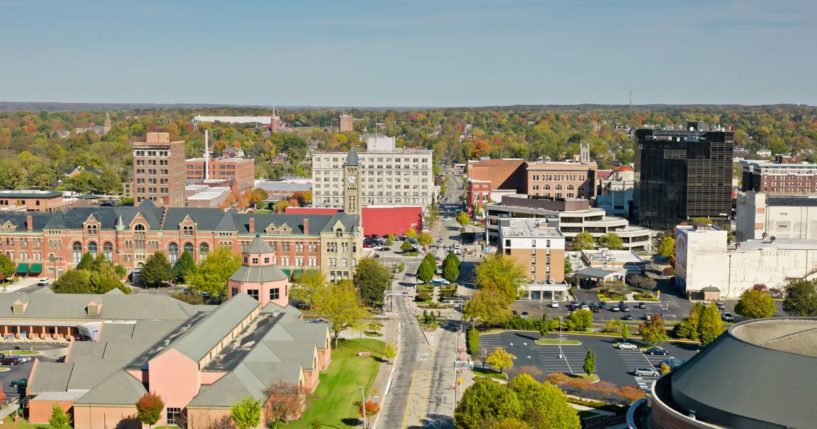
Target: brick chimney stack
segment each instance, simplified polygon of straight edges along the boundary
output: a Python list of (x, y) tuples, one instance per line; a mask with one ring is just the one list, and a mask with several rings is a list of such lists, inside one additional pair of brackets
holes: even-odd
[(29, 215), (26, 216), (26, 228), (29, 232), (33, 231), (33, 216), (29, 214)]
[(250, 217), (248, 221), (248, 229), (250, 234), (254, 234), (255, 232), (255, 221), (254, 217)]
[(309, 220), (308, 218), (304, 218), (303, 223), (303, 231), (304, 235), (308, 235), (309, 233)]

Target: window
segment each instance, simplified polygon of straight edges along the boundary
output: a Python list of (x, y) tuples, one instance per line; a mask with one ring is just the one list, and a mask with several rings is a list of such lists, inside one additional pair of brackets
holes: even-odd
[(96, 257), (98, 251), (98, 247), (96, 242), (91, 241), (91, 242), (88, 243), (88, 252), (92, 255), (90, 256)]
[(177, 261), (179, 255), (178, 250), (178, 245), (175, 243), (170, 243), (168, 247), (169, 259), (170, 263), (173, 264)]
[(181, 426), (181, 408), (174, 408), (168, 407), (166, 415), (167, 419), (167, 425), (177, 425)]
[(276, 300), (280, 298), (280, 289), (278, 288), (273, 288), (269, 290), (270, 296), (270, 300)]
[(113, 253), (113, 247), (111, 242), (105, 242), (103, 245), (103, 253), (105, 257), (108, 261), (112, 261)]
[(193, 244), (188, 242), (184, 244), (184, 252), (186, 252), (190, 254), (192, 256), (194, 256), (194, 248)]
[(248, 295), (254, 299), (257, 300), (259, 299), (259, 293), (258, 289), (248, 289), (247, 292)]
[(209, 251), (209, 244), (207, 243), (201, 243), (199, 247), (199, 251), (200, 255), (199, 256), (201, 261), (205, 261), (208, 255)]
[(259, 260), (257, 257), (253, 257), (255, 258), (252, 258), (252, 264), (258, 264)]
[(80, 242), (74, 242), (72, 246), (72, 250), (73, 260), (75, 264), (77, 264), (81, 261), (82, 255), (82, 246)]

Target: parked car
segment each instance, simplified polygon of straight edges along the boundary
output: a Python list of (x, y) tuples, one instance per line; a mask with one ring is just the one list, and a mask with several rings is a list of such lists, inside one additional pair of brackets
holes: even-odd
[(734, 322), (735, 320), (734, 316), (730, 313), (728, 312), (726, 312), (722, 314), (722, 320), (728, 322)]
[(589, 307), (592, 312), (597, 313), (599, 312), (599, 306), (595, 303), (591, 303)]
[(549, 305), (550, 308), (559, 308), (559, 303), (556, 301), (551, 301)]
[(573, 301), (569, 304), (568, 308), (571, 310), (574, 310), (579, 308), (579, 305), (577, 301)]
[(582, 302), (580, 306), (580, 308), (584, 310), (588, 310), (589, 308), (588, 304), (587, 304), (584, 302)]
[(605, 301), (601, 301), (598, 306), (599, 306), (599, 309), (607, 309), (608, 307), (607, 302)]
[(42, 278), (38, 280), (37, 285), (38, 286), (48, 286), (50, 283), (50, 279), (46, 277), (47, 278)]
[(717, 302), (716, 305), (719, 310), (724, 311), (725, 309), (725, 305), (723, 303), (719, 302)]
[(10, 382), (10, 387), (26, 387), (27, 385), (27, 378), (20, 378), (22, 379), (17, 379)]
[(653, 315), (652, 313), (647, 313), (643, 316), (643, 320), (650, 321), (652, 319)]
[(635, 344), (631, 343), (625, 343), (627, 342), (623, 343), (619, 343), (618, 348), (621, 350), (638, 350), (638, 348)]
[(634, 319), (632, 315), (631, 314), (627, 314), (623, 316), (622, 315), (622, 320), (632, 320)]
[(624, 304), (622, 305), (620, 305), (620, 311), (625, 312), (630, 312), (630, 307), (628, 305)]
[(609, 309), (610, 311), (615, 312), (619, 312), (620, 310), (621, 309), (617, 306), (611, 306)]
[(646, 309), (646, 304), (643, 302), (639, 302), (636, 307), (639, 309)]
[(650, 368), (638, 367), (633, 370), (633, 375), (638, 376), (658, 376), (658, 374), (656, 370), (652, 368)]
[(644, 352), (645, 354), (654, 355), (660, 355), (664, 356), (668, 355), (668, 353), (665, 349), (658, 347), (652, 347)]
[(1, 359), (0, 360), (0, 365), (7, 365), (11, 366), (20, 364), (22, 363), (19, 358), (20, 357), (8, 355), (10, 356), (5, 356)]

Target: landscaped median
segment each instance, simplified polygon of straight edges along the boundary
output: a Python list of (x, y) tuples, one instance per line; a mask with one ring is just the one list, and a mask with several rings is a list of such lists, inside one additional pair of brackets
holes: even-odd
[(578, 346), (582, 344), (581, 341), (573, 339), (568, 339), (548, 338), (543, 338), (535, 340), (535, 345), (548, 346)]
[(358, 409), (361, 398), (360, 386), (364, 386), (367, 394), (382, 396), (384, 392), (370, 392), (384, 355), (385, 345), (382, 341), (371, 339), (353, 339), (339, 342), (338, 348), (332, 350), (331, 363), (328, 369), (320, 374), (320, 383), (315, 392), (308, 396), (306, 409), (299, 420), (288, 423), (280, 427), (310, 429), (315, 420), (321, 423), (321, 427), (348, 428), (359, 426), (359, 414)]
[(29, 356), (39, 355), (39, 351), (33, 350), (1, 350), (0, 354), (6, 355), (10, 355)]

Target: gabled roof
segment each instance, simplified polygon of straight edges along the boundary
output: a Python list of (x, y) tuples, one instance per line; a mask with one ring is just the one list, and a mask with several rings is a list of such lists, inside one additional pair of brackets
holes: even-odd
[(241, 266), (230, 278), (230, 280), (234, 281), (250, 283), (261, 283), (284, 280), (289, 277), (276, 266)]
[(358, 166), (359, 164), (359, 158), (357, 152), (353, 147), (349, 152), (345, 161), (344, 166)]
[[(156, 319), (169, 320), (185, 320), (202, 310), (198, 307), (187, 304), (167, 296), (147, 294), (126, 295), (110, 294), (58, 294), (13, 292), (0, 295), (0, 318), (62, 320), (152, 320)], [(12, 304), (20, 299), (28, 302), (25, 312), (16, 314), (12, 312)], [(87, 305), (92, 301), (103, 304), (99, 315), (88, 314)]]
[(143, 384), (125, 371), (120, 369), (92, 389), (73, 403), (78, 404), (99, 404), (122, 405), (132, 406), (147, 392)]

